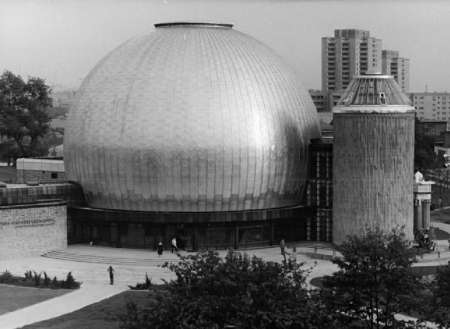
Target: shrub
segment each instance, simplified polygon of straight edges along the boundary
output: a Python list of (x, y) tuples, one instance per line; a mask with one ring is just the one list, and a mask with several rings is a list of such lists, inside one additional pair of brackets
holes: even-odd
[(39, 276), (34, 270), (33, 273), (34, 271), (34, 275), (33, 279), (34, 283), (35, 286), (39, 286), (40, 285), (41, 273), (39, 273)]
[(149, 290), (152, 286), (152, 284), (151, 279), (148, 278), (148, 274), (146, 272), (146, 276), (145, 281), (144, 283), (137, 283), (134, 287), (132, 286), (127, 286), (132, 290)]
[(31, 270), (29, 270), (25, 272), (25, 279), (28, 280), (32, 280), (33, 276), (33, 274)]
[(49, 278), (45, 271), (44, 270), (44, 275), (43, 286), (49, 286), (50, 284), (50, 276)]
[(70, 271), (67, 275), (66, 280), (62, 281), (61, 283), (61, 287), (67, 289), (78, 289), (81, 285), (82, 283), (75, 280), (71, 272)]
[(7, 270), (0, 275), (0, 283), (10, 283), (14, 282), (14, 278), (12, 274)]
[(52, 283), (52, 287), (59, 287), (59, 283), (56, 277), (56, 275), (53, 279)]

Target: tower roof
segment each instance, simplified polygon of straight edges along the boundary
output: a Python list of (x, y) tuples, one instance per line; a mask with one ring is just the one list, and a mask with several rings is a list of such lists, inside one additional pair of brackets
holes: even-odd
[(370, 72), (369, 74), (354, 77), (347, 88), (344, 92), (333, 112), (337, 112), (360, 111), (363, 107), (370, 111), (381, 112), (401, 111), (401, 112), (414, 110), (409, 99), (402, 91), (395, 80), (393, 76)]

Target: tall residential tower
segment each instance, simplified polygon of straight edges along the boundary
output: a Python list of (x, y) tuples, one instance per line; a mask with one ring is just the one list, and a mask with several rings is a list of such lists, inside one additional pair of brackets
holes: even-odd
[(335, 37), (326, 37), (322, 38), (322, 91), (343, 90), (348, 86), (353, 77), (369, 71), (381, 72), (382, 67), (381, 63), (382, 55), (382, 41), (370, 36), (370, 32), (358, 29), (346, 29), (342, 30), (335, 30)]
[(409, 91), (409, 59), (404, 58), (399, 56), (399, 52), (391, 50), (382, 50), (382, 73), (385, 75), (392, 75), (401, 89), (405, 93)]

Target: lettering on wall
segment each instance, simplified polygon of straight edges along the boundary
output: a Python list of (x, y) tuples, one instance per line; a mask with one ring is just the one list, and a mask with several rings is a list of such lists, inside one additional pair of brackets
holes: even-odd
[(0, 226), (1, 228), (11, 226), (13, 226), (17, 228), (24, 227), (46, 226), (55, 225), (57, 221), (53, 218), (42, 218), (40, 219), (31, 219), (15, 220), (0, 222)]

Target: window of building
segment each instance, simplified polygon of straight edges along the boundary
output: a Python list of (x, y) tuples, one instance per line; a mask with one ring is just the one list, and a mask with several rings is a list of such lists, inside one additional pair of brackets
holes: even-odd
[(58, 174), (54, 172), (51, 173), (51, 178), (53, 179), (57, 179), (58, 178)]

